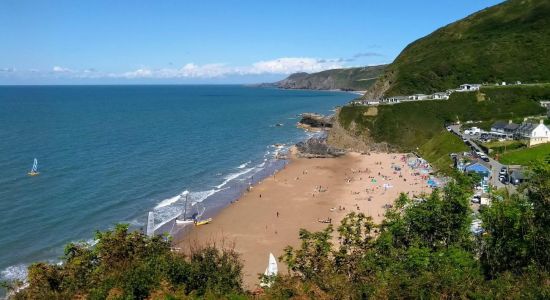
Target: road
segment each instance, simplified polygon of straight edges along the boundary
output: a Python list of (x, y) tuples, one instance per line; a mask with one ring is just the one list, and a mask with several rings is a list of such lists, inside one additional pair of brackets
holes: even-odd
[[(497, 188), (504, 188), (508, 186), (504, 184), (499, 180), (499, 173), (501, 169), (506, 166), (499, 162), (489, 157), (489, 161), (488, 164), (490, 165), (492, 174), (490, 178), (490, 184)], [(484, 152), (477, 144), (472, 141), (472, 137), (476, 136), (467, 135), (460, 133), (460, 125), (452, 125), (448, 127), (452, 130), (451, 131), (458, 135), (460, 138), (465, 139), (470, 142), (473, 147), (477, 149), (477, 151)]]

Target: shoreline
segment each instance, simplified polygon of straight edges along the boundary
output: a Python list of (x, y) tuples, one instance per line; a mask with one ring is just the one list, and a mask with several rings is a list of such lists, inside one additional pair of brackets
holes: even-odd
[[(297, 158), (293, 152), (289, 163), (280, 170), (260, 181), (249, 190), (244, 192), (239, 199), (221, 210), (213, 216), (213, 221), (209, 224), (192, 228), (185, 234), (174, 239), (174, 247), (186, 253), (190, 248), (210, 243), (232, 247), (240, 254), (244, 264), (243, 275), (244, 284), (247, 289), (255, 289), (259, 283), (258, 274), (265, 270), (269, 253), (273, 253), (277, 257), (281, 256), (286, 246), (299, 246), (298, 230), (302, 228), (312, 231), (323, 230), (328, 224), (320, 221), (330, 221), (336, 227), (343, 217), (352, 211), (364, 213), (372, 217), (375, 224), (382, 221), (387, 205), (391, 205), (401, 192), (407, 193), (412, 196), (432, 191), (421, 176), (407, 165), (406, 154), (377, 153), (363, 154), (352, 152), (341, 157), (333, 158)], [(279, 272), (286, 272), (285, 266), (279, 262)], [(397, 172), (393, 166), (400, 168)]]

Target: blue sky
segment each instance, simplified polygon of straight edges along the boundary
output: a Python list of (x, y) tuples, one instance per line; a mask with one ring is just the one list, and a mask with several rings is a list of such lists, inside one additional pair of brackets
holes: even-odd
[(319, 0), (239, 1), (235, 0), (167, 1), (52, 1), (2, 0), (0, 6), (0, 84), (67, 84), (166, 83), (247, 83), (277, 80), (297, 71), (313, 72), (331, 68), (373, 65), (391, 62), (407, 44), (445, 25), (486, 7), (498, 4), (500, 0), (477, 0), (473, 1), (435, 0), (414, 1), (406, 0)]

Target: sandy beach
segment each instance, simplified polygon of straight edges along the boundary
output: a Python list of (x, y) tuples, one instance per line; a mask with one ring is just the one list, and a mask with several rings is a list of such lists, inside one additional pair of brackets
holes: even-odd
[[(371, 215), (375, 222), (380, 222), (383, 218), (386, 204), (392, 204), (401, 192), (417, 195), (431, 190), (418, 173), (407, 165), (402, 154), (374, 153), (367, 155), (356, 153), (349, 153), (344, 156), (336, 158), (297, 158), (293, 155), (289, 164), (275, 175), (265, 179), (243, 195), (240, 199), (221, 211), (210, 224), (196, 227), (180, 241), (176, 245), (184, 251), (191, 245), (197, 245), (214, 242), (218, 245), (232, 246), (241, 254), (244, 265), (244, 281), (247, 288), (254, 289), (258, 283), (258, 274), (264, 272), (270, 252), (279, 257), (287, 245), (299, 246), (298, 232), (301, 227), (311, 231), (321, 230), (329, 225), (318, 221), (329, 220), (336, 226), (347, 213), (354, 211)], [(283, 263), (279, 263), (279, 272), (286, 272)]]

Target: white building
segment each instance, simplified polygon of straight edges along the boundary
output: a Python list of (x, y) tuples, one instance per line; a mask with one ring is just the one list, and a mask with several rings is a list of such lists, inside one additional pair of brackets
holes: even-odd
[(459, 89), (455, 90), (457, 92), (464, 92), (477, 91), (480, 89), (481, 85), (479, 84), (464, 84), (460, 85)]
[(417, 94), (409, 96), (409, 100), (425, 100), (429, 99), (429, 95), (421, 94)]
[(443, 92), (437, 92), (439, 93), (434, 93), (432, 96), (433, 99), (436, 100), (447, 100), (449, 99), (449, 95), (447, 93)]
[(529, 123), (524, 123), (520, 125), (516, 131), (516, 134), (518, 138), (524, 141), (527, 145), (529, 147), (536, 145), (550, 142), (550, 130), (546, 125), (545, 127), (544, 123), (541, 119), (539, 124)]

